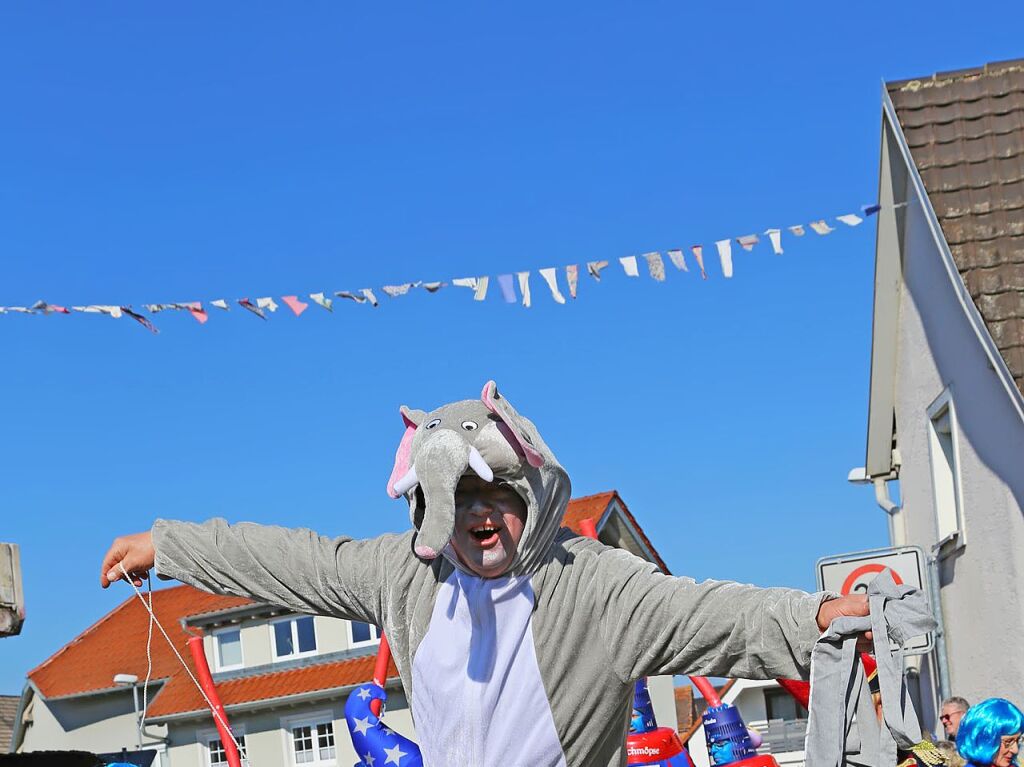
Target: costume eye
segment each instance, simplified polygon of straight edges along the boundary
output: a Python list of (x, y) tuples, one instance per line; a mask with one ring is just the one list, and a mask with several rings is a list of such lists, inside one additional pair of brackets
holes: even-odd
[(463, 429), (469, 431), (475, 431), (478, 427), (477, 423), (473, 421), (467, 420), (468, 421), (463, 421), (461, 425)]
[(440, 424), (441, 420), (442, 419), (436, 418), (426, 424), (425, 428), (429, 430), (434, 428)]
[(533, 445), (532, 439), (531, 439), (530, 435), (523, 431), (521, 433), (524, 440), (527, 444)]

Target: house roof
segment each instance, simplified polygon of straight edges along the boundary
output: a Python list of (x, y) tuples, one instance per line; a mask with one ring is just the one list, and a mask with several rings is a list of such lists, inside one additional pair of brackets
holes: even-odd
[[(115, 690), (112, 679), (116, 673), (134, 674), (143, 680), (147, 670), (146, 650), (149, 615), (133, 594), (51, 657), (28, 673), (28, 678), (46, 699)], [(217, 690), (226, 707), (347, 687), (366, 682), (371, 678), (375, 659), (371, 653), (363, 656), (306, 665), (217, 681)], [(154, 591), (153, 610), (191, 668), (191, 658), (183, 648), (189, 635), (181, 626), (182, 619), (227, 611), (255, 604), (250, 600), (238, 597), (212, 595), (184, 585)], [(166, 680), (147, 710), (150, 718), (160, 718), (204, 709), (205, 705), (191, 681), (162, 638), (156, 636), (152, 644), (153, 680)], [(581, 521), (592, 517), (597, 523), (614, 501), (663, 569), (668, 570), (616, 491), (611, 491), (571, 500), (563, 520), (566, 526), (578, 533)], [(389, 671), (389, 678), (398, 676), (393, 664)]]
[[(217, 691), (223, 705), (228, 708), (242, 704), (273, 700), (292, 696), (352, 687), (369, 681), (373, 675), (375, 655), (368, 655), (325, 663), (307, 665), (289, 669), (216, 681)], [(147, 719), (158, 719), (171, 715), (206, 710), (206, 705), (195, 686), (184, 673), (176, 673), (166, 684), (147, 711)], [(399, 674), (393, 662), (389, 665), (388, 679), (396, 678)]]
[(959, 272), (1019, 390), (1024, 394), (1024, 59), (885, 84), (915, 164)]
[(645, 533), (616, 490), (612, 490), (571, 500), (563, 519), (563, 524), (578, 534), (582, 534), (580, 524), (584, 519), (591, 518), (597, 524), (614, 500), (644, 545), (650, 552), (656, 564), (666, 573), (670, 573), (669, 569)]
[(0, 754), (8, 753), (9, 748), (11, 741), (14, 727), (14, 723), (19, 703), (19, 696), (0, 696)]

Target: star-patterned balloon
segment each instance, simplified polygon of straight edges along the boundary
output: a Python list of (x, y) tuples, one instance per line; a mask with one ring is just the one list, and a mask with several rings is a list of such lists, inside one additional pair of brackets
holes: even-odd
[(372, 683), (367, 683), (353, 691), (348, 697), (345, 708), (345, 715), (354, 747), (361, 760), (354, 767), (422, 767), (423, 763), (418, 746), (412, 741), (387, 727), (369, 708), (372, 700), (386, 700), (387, 696), (382, 687)]

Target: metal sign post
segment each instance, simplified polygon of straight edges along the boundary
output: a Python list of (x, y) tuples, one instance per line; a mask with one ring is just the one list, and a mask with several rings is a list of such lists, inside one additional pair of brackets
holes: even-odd
[[(843, 595), (866, 593), (868, 584), (884, 570), (891, 570), (895, 583), (912, 586), (924, 592), (931, 605), (933, 598), (927, 567), (927, 557), (921, 548), (914, 546), (900, 546), (845, 554), (821, 558), (816, 564), (817, 583), (820, 590), (832, 591)], [(904, 647), (904, 652), (909, 655), (926, 654), (934, 647), (933, 631), (924, 636), (912, 638)]]

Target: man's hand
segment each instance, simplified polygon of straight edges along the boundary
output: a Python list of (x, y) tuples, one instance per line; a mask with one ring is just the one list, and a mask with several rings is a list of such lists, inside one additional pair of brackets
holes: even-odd
[[(846, 616), (857, 617), (863, 617), (869, 615), (869, 603), (866, 595), (848, 595), (825, 601), (820, 605), (816, 620), (820, 631), (824, 632), (835, 618)], [(857, 649), (862, 652), (871, 652), (873, 648), (872, 639), (872, 632), (868, 631), (858, 638)]]
[(134, 585), (140, 586), (155, 562), (155, 551), (151, 535), (149, 531), (116, 538), (103, 560), (100, 581), (102, 587), (106, 588), (112, 583), (125, 578), (120, 565), (128, 572)]

